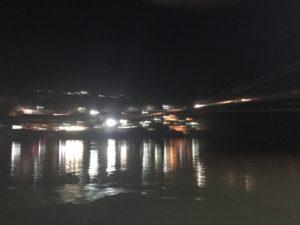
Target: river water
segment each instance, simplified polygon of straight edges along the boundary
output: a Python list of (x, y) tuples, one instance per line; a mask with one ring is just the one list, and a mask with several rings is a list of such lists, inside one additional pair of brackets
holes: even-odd
[[(28, 215), (26, 222), (18, 221), (13, 217), (22, 217), (24, 209), (40, 209), (50, 207), (50, 211), (58, 205), (69, 207), (70, 205), (80, 207), (98, 202), (102, 203), (118, 196), (129, 196), (139, 202), (144, 209), (136, 208), (131, 210), (131, 204), (126, 204), (126, 208), (129, 212), (122, 223), (117, 222), (111, 223), (105, 222), (100, 224), (134, 224), (128, 219), (133, 215), (143, 213), (151, 208), (154, 216), (157, 214), (155, 205), (162, 210), (167, 210), (163, 215), (170, 213), (175, 217), (174, 221), (169, 221), (169, 216), (164, 223), (158, 215), (153, 222), (146, 221), (142, 224), (199, 224), (202, 219), (207, 224), (300, 224), (300, 217), (298, 213), (300, 209), (300, 156), (295, 153), (246, 152), (246, 153), (211, 151), (203, 138), (187, 138), (165, 139), (110, 139), (88, 140), (54, 140), (46, 139), (2, 141), (1, 147), (0, 170), (1, 179), (0, 188), (0, 224), (39, 224), (42, 218), (36, 221)], [(70, 220), (58, 219), (57, 224), (69, 224)], [(122, 203), (115, 204), (107, 203), (113, 210)], [(91, 222), (81, 222), (77, 224), (95, 224)], [(179, 211), (187, 211), (180, 215)]]

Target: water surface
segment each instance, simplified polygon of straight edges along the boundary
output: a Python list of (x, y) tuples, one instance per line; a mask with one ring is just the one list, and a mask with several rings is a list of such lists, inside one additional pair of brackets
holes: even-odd
[[(260, 224), (275, 224), (289, 220), (289, 224), (297, 224), (300, 218), (297, 213), (300, 209), (300, 158), (297, 154), (281, 153), (251, 153), (243, 154), (214, 151), (209, 151), (202, 138), (184, 138), (180, 139), (144, 139), (140, 140), (124, 139), (74, 140), (50, 140), (46, 139), (26, 140), (21, 141), (15, 140), (2, 143), (0, 163), (1, 167), (0, 202), (1, 209), (11, 210), (17, 213), (25, 208), (33, 208), (50, 207), (60, 204), (85, 205), (112, 196), (130, 195), (171, 202), (181, 208), (183, 203), (187, 208), (195, 204), (196, 209), (191, 210), (191, 218), (201, 215), (205, 210), (225, 218), (220, 224), (228, 224), (237, 218), (244, 224), (245, 217)], [(228, 218), (229, 213), (237, 213), (236, 218)], [(202, 217), (208, 220), (207, 213)], [(178, 214), (174, 208), (173, 213)]]

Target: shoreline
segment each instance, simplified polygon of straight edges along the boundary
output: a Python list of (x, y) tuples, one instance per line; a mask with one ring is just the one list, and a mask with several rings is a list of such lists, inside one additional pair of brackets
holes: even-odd
[(146, 138), (162, 138), (160, 137), (169, 138), (178, 138), (195, 137), (199, 137), (202, 135), (201, 132), (197, 132), (186, 134), (181, 132), (173, 131), (148, 131), (144, 130), (132, 131), (123, 132), (117, 131), (111, 131), (107, 132), (99, 131), (79, 131), (75, 132), (57, 131), (43, 131), (21, 130), (10, 130), (8, 131), (2, 131), (1, 134), (2, 138), (9, 139), (28, 139), (37, 138), (58, 139), (56, 138), (63, 139), (83, 139), (90, 138), (88, 139), (105, 138), (114, 138), (118, 139), (123, 138), (131, 138), (135, 139)]

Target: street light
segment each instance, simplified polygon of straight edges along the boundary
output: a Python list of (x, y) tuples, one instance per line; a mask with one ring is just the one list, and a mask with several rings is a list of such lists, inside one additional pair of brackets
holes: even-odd
[(117, 125), (117, 121), (115, 119), (109, 118), (105, 121), (106, 126), (111, 127), (113, 127)]

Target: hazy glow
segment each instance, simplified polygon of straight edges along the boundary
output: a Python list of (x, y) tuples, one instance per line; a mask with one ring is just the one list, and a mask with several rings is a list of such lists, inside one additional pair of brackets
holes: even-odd
[(89, 114), (90, 112), (90, 115), (95, 116), (93, 115), (98, 115), (99, 113), (99, 111), (95, 110), (90, 110)]
[(116, 164), (116, 140), (112, 139), (110, 139), (108, 140), (107, 151), (107, 167), (106, 172), (109, 174), (111, 174), (117, 169), (115, 168)]
[(114, 119), (110, 118), (106, 120), (105, 124), (109, 127), (113, 127), (117, 125), (117, 121)]
[(244, 179), (245, 186), (245, 190), (248, 192), (250, 192), (254, 190), (255, 190), (255, 179), (251, 176), (249, 174), (245, 174)]
[(119, 121), (122, 126), (126, 126), (128, 124), (128, 120), (124, 119), (120, 119)]
[(65, 167), (60, 169), (64, 169), (66, 173), (70, 173), (75, 174), (80, 173), (82, 168), (83, 150), (84, 150), (83, 141), (77, 140), (69, 140), (65, 141), (60, 141), (59, 144), (59, 160), (60, 166), (61, 166)]

